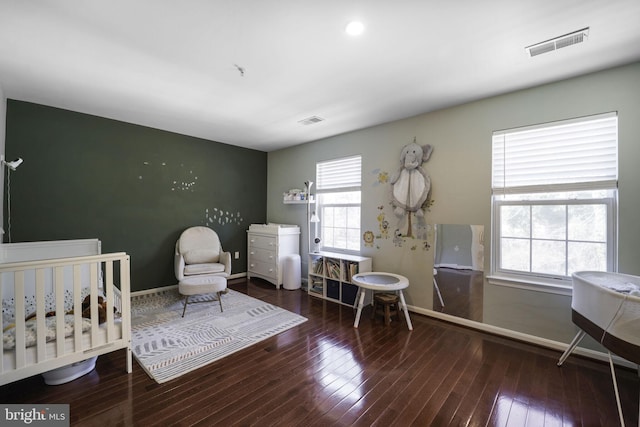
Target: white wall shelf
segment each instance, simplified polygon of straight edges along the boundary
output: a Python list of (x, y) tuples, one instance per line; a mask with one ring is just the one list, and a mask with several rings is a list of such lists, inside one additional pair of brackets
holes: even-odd
[(284, 199), (283, 202), (283, 204), (314, 204), (315, 202), (315, 201), (312, 196), (312, 198), (309, 200), (288, 200)]

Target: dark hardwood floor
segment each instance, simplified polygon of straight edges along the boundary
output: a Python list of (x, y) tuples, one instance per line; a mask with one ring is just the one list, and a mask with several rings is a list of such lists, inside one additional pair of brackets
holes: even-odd
[[(0, 403), (69, 403), (72, 426), (134, 425), (139, 426), (170, 425), (347, 426), (615, 426), (619, 424), (609, 367), (603, 363), (571, 356), (560, 369), (555, 365), (561, 353), (480, 332), (412, 313), (413, 331), (409, 333), (403, 320), (385, 327), (380, 318), (372, 322), (369, 311), (365, 311), (359, 329), (353, 329), (354, 312), (351, 308), (309, 297), (301, 291), (279, 290), (263, 281), (234, 280), (229, 287), (303, 315), (310, 320), (301, 325), (186, 375), (161, 385), (150, 379), (134, 360), (133, 374), (126, 375), (124, 351), (118, 351), (99, 358), (95, 371), (70, 383), (47, 387), (39, 376), (0, 387)], [(638, 425), (638, 397), (640, 382), (635, 371), (618, 368), (617, 373), (627, 426)]]
[(433, 292), (433, 304), (434, 310), (457, 317), (475, 321), (482, 322), (483, 316), (483, 293), (484, 273), (479, 271), (467, 270), (459, 270), (447, 268), (438, 268), (436, 278), (445, 306), (441, 305), (436, 292)]

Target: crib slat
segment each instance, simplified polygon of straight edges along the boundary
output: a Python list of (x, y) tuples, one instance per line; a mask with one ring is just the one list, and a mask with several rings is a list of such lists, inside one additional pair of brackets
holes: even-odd
[[(60, 313), (64, 311), (64, 267), (59, 266), (55, 267), (54, 284), (55, 306), (56, 313)], [(61, 357), (64, 353), (64, 339), (56, 339), (56, 356)], [(56, 320), (56, 337), (64, 337), (64, 323)]]
[(108, 261), (104, 263), (106, 272), (105, 284), (105, 290), (107, 302), (107, 311), (106, 316), (107, 326), (107, 341), (111, 342), (111, 341), (115, 339), (114, 328), (114, 313), (113, 306), (114, 308), (113, 275), (113, 270), (114, 266), (113, 261)]
[(98, 341), (99, 316), (98, 309), (98, 284), (97, 263), (90, 263), (90, 290), (91, 294), (90, 298), (91, 302), (90, 304), (91, 320), (91, 346), (95, 345)]
[(81, 286), (81, 266), (77, 264), (73, 266), (73, 296), (74, 318), (74, 351), (79, 352), (83, 350), (82, 341), (82, 309)]
[(25, 316), (24, 271), (17, 271), (14, 276), (15, 313), (16, 342), (15, 347), (16, 367), (19, 369), (24, 367), (26, 363), (25, 338)]
[[(3, 345), (1, 346), (0, 347), (0, 374), (1, 374), (5, 371), (4, 360), (4, 345)], [(3, 290), (4, 286), (3, 279), (4, 275), (0, 274), (0, 302), (4, 301)], [(0, 330), (4, 330), (5, 326), (4, 323), (4, 316), (0, 316)]]
[(130, 298), (130, 255), (126, 255), (120, 259), (120, 283), (121, 311), (122, 315), (121, 319), (122, 323), (122, 339), (126, 346), (126, 354), (127, 372), (132, 373), (132, 360), (131, 337), (131, 321)]
[(45, 298), (44, 269), (36, 269), (36, 320), (37, 326), (36, 347), (37, 361), (42, 363), (46, 358), (46, 331)]

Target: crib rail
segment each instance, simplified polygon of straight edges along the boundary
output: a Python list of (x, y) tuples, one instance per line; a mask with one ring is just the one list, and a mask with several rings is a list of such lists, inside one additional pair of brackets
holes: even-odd
[[(6, 349), (2, 346), (0, 362), (0, 385), (123, 348), (127, 348), (127, 371), (131, 373), (130, 274), (130, 258), (125, 252), (107, 254), (0, 264), (0, 301), (13, 299), (15, 315), (15, 349)], [(55, 318), (55, 341), (47, 342), (46, 327), (47, 312), (51, 309), (50, 298), (54, 299), (54, 314), (48, 317)], [(35, 345), (28, 346), (26, 331), (26, 317), (35, 314), (36, 332)], [(99, 319), (98, 296), (106, 298), (106, 321), (100, 325)], [(90, 301), (90, 314), (83, 321), (82, 308), (83, 293), (88, 293)], [(70, 337), (65, 338), (65, 314), (72, 316), (73, 331)], [(0, 329), (4, 330), (12, 327), (1, 316)], [(68, 300), (65, 308), (65, 295), (72, 294), (72, 306), (70, 311)], [(25, 303), (25, 296), (33, 303)]]

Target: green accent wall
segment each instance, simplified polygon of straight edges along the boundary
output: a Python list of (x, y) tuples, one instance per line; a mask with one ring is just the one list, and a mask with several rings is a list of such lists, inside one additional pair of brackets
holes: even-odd
[(249, 224), (266, 222), (267, 153), (85, 114), (8, 99), (6, 121), (6, 158), (10, 160), (20, 157), (25, 161), (16, 171), (10, 172), (9, 188), (5, 182), (5, 243), (11, 235), (11, 242), (88, 238), (100, 238), (103, 252), (127, 252), (131, 257), (131, 289), (135, 291), (176, 284), (173, 268), (174, 243), (185, 228), (196, 225), (207, 225), (218, 233), (225, 251), (240, 252), (240, 259), (233, 259), (232, 274), (246, 272), (246, 231)]

